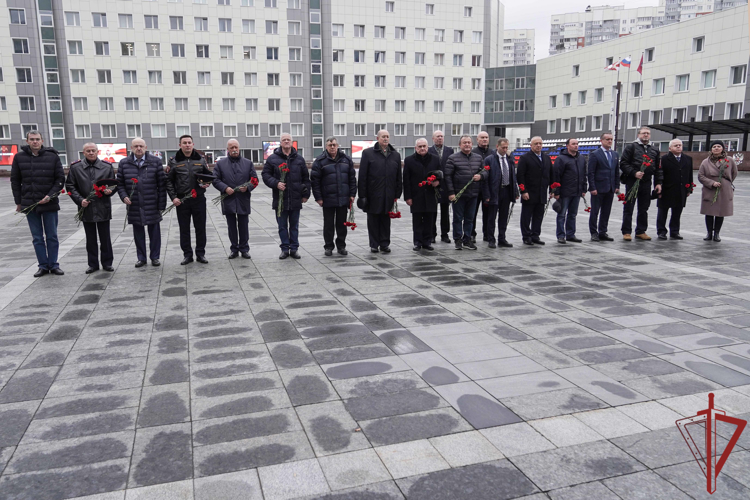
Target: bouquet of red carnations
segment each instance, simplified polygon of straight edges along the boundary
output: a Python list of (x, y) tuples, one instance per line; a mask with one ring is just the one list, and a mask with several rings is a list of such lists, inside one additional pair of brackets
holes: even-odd
[(618, 201), (623, 202), (621, 203), (625, 204), (627, 203), (626, 199), (626, 195), (622, 193), (618, 194)]
[(345, 227), (349, 227), (352, 231), (356, 229), (357, 225), (355, 222), (355, 218), (354, 214), (353, 205), (354, 204), (350, 203), (349, 212), (348, 214), (347, 221), (343, 223)]
[[(181, 204), (182, 203), (190, 199), (198, 198), (197, 197), (197, 191), (194, 189), (192, 189), (190, 194), (189, 195), (185, 197), (180, 199)], [(163, 216), (167, 214), (177, 206), (174, 203), (168, 207), (161, 213), (162, 215)]]
[[(259, 182), (256, 177), (251, 177), (249, 181), (242, 184), (231, 189), (236, 192), (240, 190), (241, 188), (246, 187), (252, 186), (253, 189), (258, 186)], [(213, 199), (212, 200), (213, 204), (217, 206), (229, 195), (224, 193), (219, 196)]]
[[(289, 170), (286, 163), (282, 163), (279, 167), (281, 175), (279, 183), (284, 183)], [(283, 210), (283, 205), (284, 195), (285, 191), (280, 191), (280, 193), (277, 208), (277, 217), (281, 217)]]
[[(105, 191), (109, 190), (111, 191), (115, 189), (117, 185), (106, 185), (111, 182), (114, 184), (117, 181), (113, 179), (104, 179), (95, 182), (92, 190), (85, 199), (85, 201), (92, 202), (99, 198), (103, 198), (105, 195)], [(82, 204), (74, 219), (78, 223), (82, 222), (84, 213), (86, 208)]]
[(587, 212), (591, 212), (591, 208), (587, 201), (585, 196), (582, 196), (585, 208), (584, 211)]
[(397, 199), (394, 199), (394, 203), (392, 209), (388, 214), (391, 219), (401, 218), (401, 214), (398, 208), (398, 206)]

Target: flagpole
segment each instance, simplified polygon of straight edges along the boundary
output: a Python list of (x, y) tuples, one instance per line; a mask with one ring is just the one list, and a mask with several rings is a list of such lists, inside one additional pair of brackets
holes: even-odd
[[(624, 120), (623, 147), (624, 149), (627, 134), (628, 122), (629, 115), (628, 114), (628, 104), (630, 87), (630, 65), (629, 63), (628, 68), (627, 85), (625, 91), (625, 101)], [(632, 62), (630, 55), (628, 58)]]
[[(640, 95), (637, 104), (638, 125), (641, 126), (640, 107), (640, 103), (643, 97), (644, 90), (642, 84), (643, 79), (642, 78), (642, 66), (644, 55), (643, 51), (641, 59), (639, 64), (638, 71), (640, 75)], [(635, 136), (634, 140), (637, 139), (638, 134), (638, 130), (636, 128)], [(632, 60), (631, 63), (632, 65)]]

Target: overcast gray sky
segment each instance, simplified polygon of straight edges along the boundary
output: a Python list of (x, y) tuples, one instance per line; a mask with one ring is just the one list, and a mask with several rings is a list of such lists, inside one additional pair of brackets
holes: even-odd
[(551, 15), (571, 12), (583, 12), (588, 5), (625, 5), (629, 8), (658, 5), (658, 0), (621, 0), (594, 2), (590, 0), (568, 0), (564, 2), (557, 0), (501, 0), (505, 6), (505, 12), (504, 27), (508, 29), (535, 29), (536, 46), (535, 55), (537, 60), (549, 56), (550, 21)]

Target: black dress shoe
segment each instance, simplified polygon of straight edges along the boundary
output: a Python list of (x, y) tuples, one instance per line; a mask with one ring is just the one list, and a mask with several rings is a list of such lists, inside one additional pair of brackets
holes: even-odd
[(386, 253), (390, 253), (391, 251), (392, 250), (388, 247), (382, 247), (380, 248), (381, 252)]
[(331, 249), (325, 249), (325, 256), (332, 256), (333, 252), (333, 250)]
[(103, 270), (107, 272), (114, 272), (114, 267), (112, 266), (103, 266)]
[(413, 251), (420, 251), (422, 248), (422, 246), (420, 245), (414, 245), (413, 247)]
[(681, 240), (685, 239), (678, 233), (676, 234), (670, 235), (670, 239)]
[(49, 271), (52, 274), (59, 276), (61, 276), (65, 274), (62, 269), (58, 268), (54, 268)]
[(432, 244), (436, 243), (436, 238), (432, 238), (431, 242)]
[(614, 239), (607, 234), (605, 233), (599, 235), (599, 240), (602, 241), (614, 241)]
[(370, 249), (372, 253), (378, 253), (379, 251), (379, 249), (375, 247), (371, 247)]
[(668, 239), (666, 234), (658, 234), (657, 237), (660, 240), (666, 240)]
[(441, 242), (447, 243), (451, 243), (451, 239), (447, 236), (441, 236)]
[(160, 266), (160, 260), (158, 259), (154, 259), (150, 262), (152, 262), (152, 266), (156, 267)]
[(43, 276), (49, 273), (49, 271), (45, 269), (41, 269), (41, 268), (36, 271), (33, 276), (36, 278), (42, 277)]
[[(140, 261), (140, 260), (136, 262), (135, 267), (138, 268), (145, 266), (147, 264), (146, 261)], [(183, 261), (183, 265), (187, 263)]]
[(423, 245), (423, 247), (422, 248), (429, 251), (434, 251), (434, 247), (430, 245)]
[(489, 237), (487, 236), (483, 236), (483, 241), (485, 242), (489, 242)]
[(533, 239), (527, 238), (522, 240), (524, 245), (532, 245), (534, 244), (532, 240)]
[(543, 245), (545, 245), (545, 241), (544, 243), (541, 239), (537, 238), (539, 237), (535, 238), (532, 237), (531, 239), (534, 244)]
[(558, 243), (562, 244), (566, 244), (567, 243), (565, 239), (563, 238), (559, 238), (557, 239)]
[(244, 259), (251, 259), (251, 257), (249, 253), (247, 252), (241, 252), (241, 257)]
[[(720, 235), (719, 237), (719, 232), (714, 232), (713, 239), (713, 241), (718, 242), (722, 241), (721, 240)], [(53, 271), (54, 273), (54, 270)]]
[(511, 248), (514, 246), (506, 240), (501, 240), (499, 241), (498, 242), (498, 246), (506, 248)]
[(567, 240), (568, 241), (576, 243), (581, 243), (582, 241), (582, 240), (574, 236), (575, 237), (566, 238)]
[(337, 250), (338, 254), (344, 256), (348, 255), (348, 251), (346, 249), (342, 248)]
[(90, 267), (92, 266), (88, 267), (86, 271), (85, 270), (85, 274), (91, 274), (99, 270), (99, 268), (97, 267)]
[(228, 259), (234, 259), (239, 257), (239, 253), (237, 252), (231, 252), (229, 256), (228, 255)]
[(208, 264), (208, 260), (203, 256), (196, 256), (197, 263), (198, 262), (204, 264)]
[[(194, 260), (192, 256), (187, 256), (189, 257), (186, 257), (182, 260), (181, 265), (186, 265), (192, 263)], [(142, 264), (145, 265), (145, 262)]]
[(295, 259), (300, 259), (301, 257), (297, 251), (290, 251), (290, 256)]
[(591, 241), (601, 241), (599, 235), (596, 233), (595, 233), (591, 235)]
[(287, 259), (285, 258), (289, 257), (289, 253), (288, 252), (282, 251), (279, 256), (279, 259), (282, 260)]
[(488, 245), (488, 247), (493, 249), (497, 247), (496, 243), (494, 241), (490, 241)]
[(708, 232), (706, 237), (703, 238), (704, 241), (711, 241), (713, 238), (713, 234), (712, 232)]

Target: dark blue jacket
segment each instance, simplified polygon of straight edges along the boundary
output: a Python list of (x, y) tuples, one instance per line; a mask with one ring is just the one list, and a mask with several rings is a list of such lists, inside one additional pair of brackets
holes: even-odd
[(327, 152), (322, 153), (313, 163), (310, 178), (313, 193), (316, 201), (323, 201), (323, 208), (349, 207), (351, 198), (356, 197), (357, 187), (356, 173), (351, 159), (339, 149), (336, 156), (332, 159)]
[(612, 163), (608, 163), (607, 156), (602, 148), (598, 148), (597, 150), (589, 154), (588, 161), (588, 176), (589, 191), (597, 190), (597, 194), (603, 194), (615, 191), (620, 188), (619, 169), (619, 157), (617, 151), (611, 150)]
[(578, 151), (574, 157), (568, 152), (567, 148), (562, 148), (559, 155), (554, 164), (554, 169), (553, 182), (557, 182), (562, 185), (554, 191), (555, 193), (563, 198), (578, 196), (579, 197), (587, 191), (587, 184), (586, 165), (585, 158)]
[[(485, 158), (484, 165), (489, 165), (488, 177), (482, 184), (482, 200), (489, 205), (499, 205), (499, 194), (501, 187), (501, 176), (502, 168), (497, 153), (495, 153)], [(518, 189), (516, 180), (515, 163), (511, 155), (507, 155), (506, 159), (508, 166), (510, 177), (510, 183), (513, 187), (514, 199), (520, 196)]]
[[(440, 169), (445, 175), (445, 166), (449, 157), (455, 153), (454, 149), (450, 147), (444, 145), (442, 157), (439, 158), (440, 162)], [(440, 193), (441, 197), (440, 202), (443, 203), (448, 203), (449, 201), (446, 193), (445, 192), (446, 186), (444, 182), (441, 182), (439, 188)], [(438, 156), (437, 148), (433, 144), (428, 150), (429, 153)]]
[[(161, 212), (166, 208), (167, 194), (167, 183), (162, 160), (147, 152), (142, 166), (139, 169), (133, 153), (119, 162), (117, 174), (118, 184), (118, 193), (123, 202), (126, 197), (130, 197), (131, 203), (128, 213), (128, 223), (144, 226), (159, 223), (162, 219)], [(136, 188), (131, 198), (130, 194), (133, 190), (133, 178), (137, 179)]]
[(292, 148), (289, 156), (283, 154), (281, 147), (275, 149), (274, 153), (266, 160), (262, 173), (263, 182), (273, 190), (273, 196), (272, 207), (275, 211), (278, 207), (279, 193), (283, 193), (276, 188), (281, 178), (280, 165), (286, 163), (289, 170), (285, 179), (286, 188), (283, 192), (284, 199), (283, 210), (300, 210), (302, 206), (302, 199), (308, 199), (311, 191), (309, 172), (303, 157), (298, 155), (296, 149)]
[[(228, 156), (218, 161), (215, 166), (213, 172), (216, 178), (213, 182), (214, 187), (218, 189), (221, 194), (224, 194), (227, 188), (235, 188), (250, 181), (251, 177), (258, 179), (253, 163), (248, 159), (240, 156), (236, 159)], [(237, 190), (230, 196), (227, 196), (222, 202), (222, 214), (228, 214), (249, 215), (251, 212), (251, 191), (256, 188), (250, 184), (244, 193)]]
[[(33, 156), (30, 147), (26, 144), (14, 157), (11, 169), (11, 184), (15, 205), (21, 205), (22, 209), (30, 206), (40, 201), (46, 197), (60, 192), (64, 188), (65, 176), (60, 159), (56, 150), (52, 148), (42, 147), (38, 156)], [(59, 198), (53, 198), (47, 203), (39, 205), (33, 210), (37, 213), (59, 211)]]

